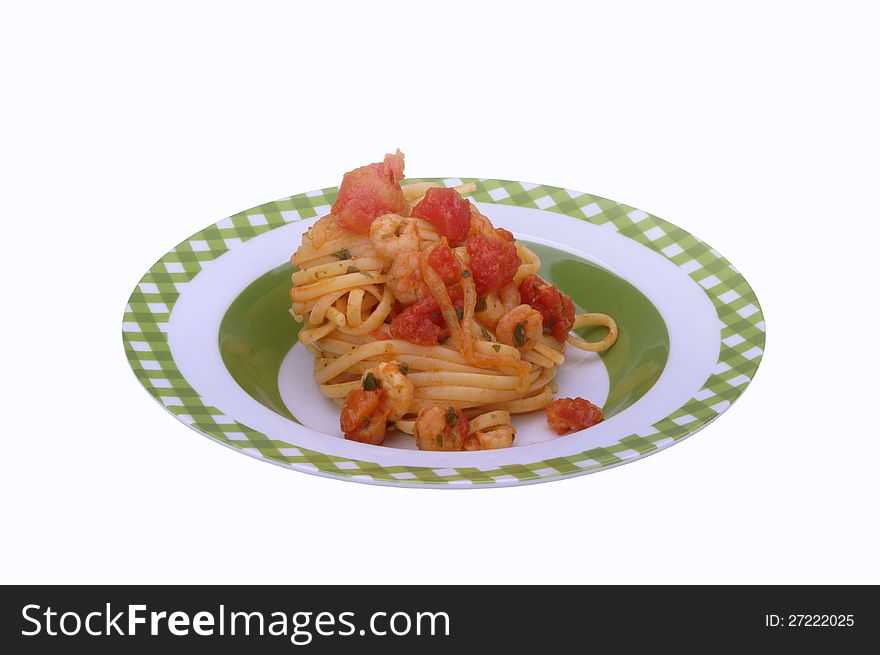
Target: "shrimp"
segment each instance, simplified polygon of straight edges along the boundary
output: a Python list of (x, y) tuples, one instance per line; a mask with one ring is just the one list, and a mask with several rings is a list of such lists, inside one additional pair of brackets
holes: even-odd
[(385, 394), (380, 390), (368, 390), (356, 389), (349, 392), (344, 403), (340, 419), (340, 427), (346, 439), (374, 445), (382, 445), (385, 436), (387, 416), (381, 405)]
[(380, 256), (390, 260), (394, 259), (404, 252), (418, 251), (420, 247), (420, 240), (418, 228), (415, 222), (404, 218), (396, 214), (384, 214), (373, 221), (370, 227), (370, 237), (373, 247)]
[(502, 301), (500, 300), (497, 292), (492, 291), (487, 294), (478, 298), (475, 309), (475, 315), (480, 323), (494, 330), (499, 321), (506, 311)]
[(488, 218), (480, 213), (478, 209), (472, 204), (471, 205), (470, 234), (479, 234), (491, 238), (495, 236), (495, 229)]
[(514, 241), (513, 233), (503, 228), (496, 228), (487, 217), (480, 213), (480, 212), (471, 202), (471, 213), (469, 231), (469, 235), (481, 235), (492, 240), (508, 242)]
[(380, 403), (382, 410), (386, 412), (388, 421), (397, 421), (407, 413), (412, 405), (414, 397), (414, 387), (412, 382), (405, 374), (406, 368), (397, 361), (392, 360), (367, 370), (362, 377), (362, 386), (366, 389), (372, 389), (381, 388), (384, 393)]
[[(322, 247), (324, 243), (332, 238), (332, 234), (336, 229), (336, 216), (332, 214), (328, 214), (320, 219), (310, 227), (306, 234), (313, 247), (317, 249)], [(303, 243), (306, 241), (303, 238)]]
[(430, 292), (422, 277), (419, 251), (410, 251), (402, 253), (395, 258), (389, 270), (387, 283), (394, 296), (399, 302), (409, 305), (430, 294)]
[(524, 352), (534, 347), (541, 337), (543, 330), (543, 319), (541, 313), (527, 305), (523, 304), (513, 308), (502, 316), (496, 327), (496, 335), (501, 343), (513, 346)]
[(422, 409), (419, 413), (415, 423), (415, 429), (414, 434), (417, 446), (421, 450), (444, 451), (459, 451), (464, 447), (465, 438), (469, 431), (469, 422), (462, 412), (452, 407), (442, 408), (436, 406)]
[(508, 312), (517, 306), (521, 304), (521, 296), (518, 287), (512, 282), (501, 290), (499, 296), (505, 312)]
[(479, 431), (468, 437), (464, 444), (464, 448), (469, 451), (498, 449), (512, 447), (516, 433), (516, 429), (511, 425), (500, 425), (487, 430)]

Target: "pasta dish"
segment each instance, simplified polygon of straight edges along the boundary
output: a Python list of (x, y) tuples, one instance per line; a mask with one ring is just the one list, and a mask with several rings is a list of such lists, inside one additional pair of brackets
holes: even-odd
[[(572, 299), (539, 276), (540, 258), (505, 229), (496, 226), (465, 196), (475, 190), (474, 184), (448, 188), (428, 183), (403, 184), (404, 156), (399, 150), (382, 161), (346, 172), (331, 210), (308, 230), (292, 257), (291, 315), (302, 324), (298, 338), (314, 358), (314, 378), (323, 395), (341, 405), (340, 429), (346, 439), (381, 446), (388, 431), (398, 430), (414, 436), (418, 449), (438, 451), (486, 450), (513, 446), (516, 434), (510, 415), (546, 410), (549, 426), (558, 434), (587, 428), (602, 420), (602, 409), (581, 398), (554, 399), (556, 373), (564, 361), (567, 346), (600, 353), (613, 345), (619, 332), (612, 317), (594, 313), (576, 314)], [(572, 329), (596, 325), (609, 328), (602, 341), (589, 342), (572, 333)]]

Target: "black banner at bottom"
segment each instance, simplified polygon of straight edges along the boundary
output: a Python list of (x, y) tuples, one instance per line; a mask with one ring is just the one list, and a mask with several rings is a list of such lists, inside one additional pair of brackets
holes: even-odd
[(874, 587), (631, 586), (627, 587), (469, 586), (23, 586), (2, 588), (0, 644), (6, 652), (61, 652), (84, 647), (91, 653), (119, 653), (131, 647), (161, 648), (163, 653), (191, 652), (194, 647), (233, 646), (251, 652), (343, 652), (364, 648), (380, 648), (385, 652), (436, 652), (490, 647), (493, 651), (557, 650), (603, 644), (706, 650), (724, 646), (825, 646), (837, 649), (867, 643), (879, 637), (880, 604)]

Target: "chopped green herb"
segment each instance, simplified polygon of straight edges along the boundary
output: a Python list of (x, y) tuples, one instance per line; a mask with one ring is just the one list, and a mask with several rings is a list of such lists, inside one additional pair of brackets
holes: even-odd
[(516, 325), (514, 329), (513, 338), (515, 346), (519, 348), (524, 346), (526, 341), (525, 334), (524, 330), (525, 322), (521, 322)]
[(475, 312), (481, 312), (485, 310), (487, 306), (486, 298), (482, 296), (477, 299), (475, 306)]
[(400, 372), (404, 375), (408, 375), (409, 368), (408, 363), (404, 362), (399, 364), (399, 368)]
[(405, 222), (400, 223), (395, 230), (395, 236), (396, 236), (400, 237), (403, 229), (406, 224)]
[(331, 255), (341, 261), (351, 259), (351, 255), (348, 249), (344, 248), (331, 254)]
[(441, 447), (443, 446), (443, 437), (442, 433), (437, 435), (436, 440), (438, 446)]
[(380, 380), (377, 380), (372, 372), (368, 372), (363, 379), (362, 382), (363, 389), (368, 391), (378, 389), (381, 385)]
[(381, 236), (382, 241), (383, 240), (386, 240), (390, 238), (393, 235), (386, 233)]
[(371, 418), (368, 417), (364, 423), (362, 427), (362, 429), (366, 429), (370, 426), (371, 422)]
[(551, 334), (552, 330), (551, 326), (549, 325), (547, 325), (543, 327), (543, 333), (544, 335), (548, 335)]
[(481, 328), (483, 338), (486, 340), (491, 341), (491, 337), (489, 333), (485, 327)]
[(357, 267), (353, 266), (348, 266), (346, 270), (346, 273), (350, 274), (355, 273), (360, 273), (361, 271)]
[(457, 413), (452, 406), (448, 407), (445, 415), (446, 423), (451, 427), (455, 427), (458, 421), (458, 417)]
[(465, 268), (462, 272), (462, 277), (466, 278), (470, 277), (470, 271), (466, 269)]
[(459, 321), (463, 320), (463, 311), (460, 309), (456, 307), (455, 310), (456, 315)]
[(496, 353), (500, 351), (501, 347), (500, 344), (493, 344), (492, 347), (494, 349)]

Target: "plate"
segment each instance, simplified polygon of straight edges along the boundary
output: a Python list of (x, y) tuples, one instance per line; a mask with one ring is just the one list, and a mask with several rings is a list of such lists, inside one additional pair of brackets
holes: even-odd
[(606, 419), (592, 428), (558, 438), (548, 429), (542, 412), (515, 418), (517, 444), (509, 449), (473, 452), (428, 452), (415, 450), (412, 438), (395, 434), (381, 447), (344, 440), (338, 431), (339, 407), (321, 396), (311, 377), (312, 359), (297, 341), (299, 326), (289, 314), (290, 258), (304, 232), (333, 205), (337, 187), (290, 196), (230, 216), (186, 239), (158, 260), (140, 280), (128, 301), (122, 323), (126, 357), (142, 386), (172, 415), (196, 431), (243, 454), (295, 470), (344, 480), (406, 487), (475, 488), (536, 483), (597, 472), (659, 452), (700, 430), (728, 409), (753, 379), (764, 352), (765, 326), (759, 302), (743, 276), (715, 250), (687, 232), (644, 211), (593, 195), (551, 186), (490, 179), (406, 179), (406, 183), (430, 181), (447, 187), (473, 181), (477, 190), (468, 196), (495, 225), (509, 230), (541, 255), (543, 276), (572, 297), (578, 310), (612, 314), (621, 329), (616, 346), (599, 355), (567, 348), (556, 397), (582, 396), (603, 407)]

